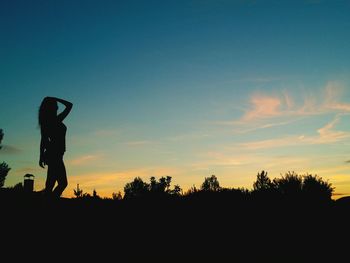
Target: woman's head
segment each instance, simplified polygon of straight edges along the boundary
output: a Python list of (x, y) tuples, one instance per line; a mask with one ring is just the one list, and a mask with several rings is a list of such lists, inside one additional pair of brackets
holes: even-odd
[(54, 121), (57, 116), (58, 105), (57, 104), (56, 100), (53, 100), (55, 99), (49, 97), (45, 97), (42, 102), (39, 109), (39, 124), (41, 127), (44, 126), (48, 125), (52, 122)]

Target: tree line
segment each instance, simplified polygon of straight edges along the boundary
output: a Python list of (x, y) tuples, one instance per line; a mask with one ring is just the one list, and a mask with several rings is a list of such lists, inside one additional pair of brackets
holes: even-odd
[[(187, 198), (189, 197), (214, 198), (218, 196), (227, 196), (232, 195), (246, 199), (250, 198), (273, 201), (274, 200), (280, 200), (309, 201), (325, 203), (332, 201), (332, 196), (335, 188), (327, 181), (316, 175), (306, 174), (300, 175), (295, 172), (288, 172), (280, 178), (271, 179), (266, 171), (263, 170), (257, 174), (256, 179), (253, 183), (253, 188), (250, 190), (246, 188), (229, 188), (221, 186), (215, 174), (205, 178), (199, 188), (193, 186), (185, 192), (179, 185), (171, 186), (172, 176), (161, 177), (157, 180), (154, 176), (150, 177), (149, 182), (145, 182), (141, 177), (135, 177), (132, 181), (125, 184), (124, 189), (124, 196), (120, 191), (112, 194), (112, 200), (131, 200), (153, 198), (163, 199), (170, 198)], [(100, 198), (95, 189), (92, 195), (85, 193), (77, 184), (77, 188), (73, 190), (75, 198)]]

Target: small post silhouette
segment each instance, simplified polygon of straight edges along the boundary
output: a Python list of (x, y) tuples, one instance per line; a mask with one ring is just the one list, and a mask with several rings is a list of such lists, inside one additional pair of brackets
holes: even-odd
[(34, 175), (30, 174), (25, 174), (24, 177), (24, 191), (27, 192), (33, 192), (34, 186)]

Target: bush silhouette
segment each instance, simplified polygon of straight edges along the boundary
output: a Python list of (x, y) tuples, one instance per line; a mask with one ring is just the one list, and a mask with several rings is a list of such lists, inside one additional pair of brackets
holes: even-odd
[[(8, 165), (7, 163), (3, 162), (1, 163), (0, 164), (0, 188), (4, 186), (6, 178), (8, 174), (8, 173), (11, 169)], [(0, 129), (0, 143), (1, 144), (4, 134), (2, 129)], [(2, 148), (1, 145), (0, 145), (0, 149)]]
[(301, 194), (303, 186), (303, 180), (302, 176), (299, 175), (294, 172), (289, 172), (280, 178), (275, 178), (273, 181), (276, 190), (283, 195), (293, 197)]
[(310, 199), (314, 201), (330, 201), (334, 190), (334, 187), (332, 187), (332, 184), (324, 180), (316, 175), (315, 176), (308, 174), (304, 176), (303, 181), (303, 193), (305, 194), (306, 198)]

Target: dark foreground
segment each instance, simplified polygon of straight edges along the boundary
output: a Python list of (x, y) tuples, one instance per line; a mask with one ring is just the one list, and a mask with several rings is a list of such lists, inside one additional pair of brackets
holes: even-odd
[(282, 200), (271, 202), (264, 200), (243, 200), (224, 198), (170, 198), (162, 199), (152, 198), (133, 200), (115, 200), (94, 198), (49, 200), (38, 194), (17, 195), (1, 193), (0, 198), (2, 208), (1, 217), (3, 231), (2, 238), (4, 242), (3, 250), (12, 260), (22, 256), (30, 258), (43, 258), (50, 262), (63, 261), (132, 262), (334, 262), (341, 261), (348, 262), (350, 256), (349, 241), (350, 219), (349, 215), (350, 203), (346, 198), (326, 204), (304, 204)]

